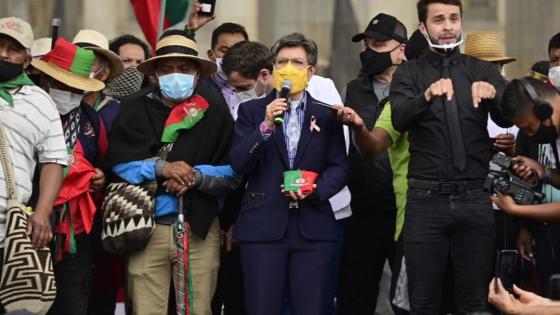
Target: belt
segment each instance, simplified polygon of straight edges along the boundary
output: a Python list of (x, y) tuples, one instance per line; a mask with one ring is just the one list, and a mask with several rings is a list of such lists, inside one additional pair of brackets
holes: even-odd
[(484, 184), (484, 180), (458, 181), (447, 181), (443, 182), (437, 181), (425, 181), (410, 179), (408, 182), (409, 187), (411, 188), (431, 191), (437, 194), (444, 195), (449, 195), (460, 194), (470, 190), (477, 189), (482, 189)]

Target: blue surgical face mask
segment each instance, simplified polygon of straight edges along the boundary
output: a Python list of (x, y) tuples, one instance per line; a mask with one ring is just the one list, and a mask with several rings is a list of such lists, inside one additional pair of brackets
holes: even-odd
[(158, 77), (160, 89), (163, 95), (170, 100), (176, 102), (180, 102), (190, 97), (193, 93), (195, 85), (195, 76), (190, 74), (176, 73), (172, 73)]

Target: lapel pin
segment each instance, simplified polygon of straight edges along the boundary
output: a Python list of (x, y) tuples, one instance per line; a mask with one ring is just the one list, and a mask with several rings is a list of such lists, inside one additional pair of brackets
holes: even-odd
[(310, 131), (313, 132), (314, 130), (318, 132), (320, 132), (320, 128), (317, 124), (315, 115), (311, 117), (310, 127)]

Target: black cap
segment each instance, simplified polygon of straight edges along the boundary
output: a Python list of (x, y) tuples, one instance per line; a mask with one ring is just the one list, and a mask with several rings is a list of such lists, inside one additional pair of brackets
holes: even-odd
[(380, 13), (371, 20), (363, 33), (359, 33), (352, 37), (352, 42), (358, 42), (362, 40), (366, 37), (371, 37), (378, 40), (383, 41), (394, 39), (400, 43), (403, 43), (407, 41), (407, 33), (406, 28), (403, 23), (399, 21), (393, 16), (382, 13)]

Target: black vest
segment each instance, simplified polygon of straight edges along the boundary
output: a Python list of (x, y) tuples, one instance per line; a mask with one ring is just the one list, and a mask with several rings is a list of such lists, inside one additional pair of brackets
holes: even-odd
[[(392, 182), (393, 176), (388, 153), (384, 152), (374, 157), (363, 157), (351, 142), (349, 152), (349, 182), (348, 186), (351, 192), (352, 196), (351, 208), (354, 216), (367, 216), (391, 213), (396, 214), (396, 205), (394, 192)], [(345, 105), (351, 108), (358, 113), (363, 120), (368, 130), (372, 130), (388, 99), (383, 99), (380, 103), (375, 94), (372, 83), (365, 76), (361, 76), (349, 82), (346, 88), (346, 94)]]

